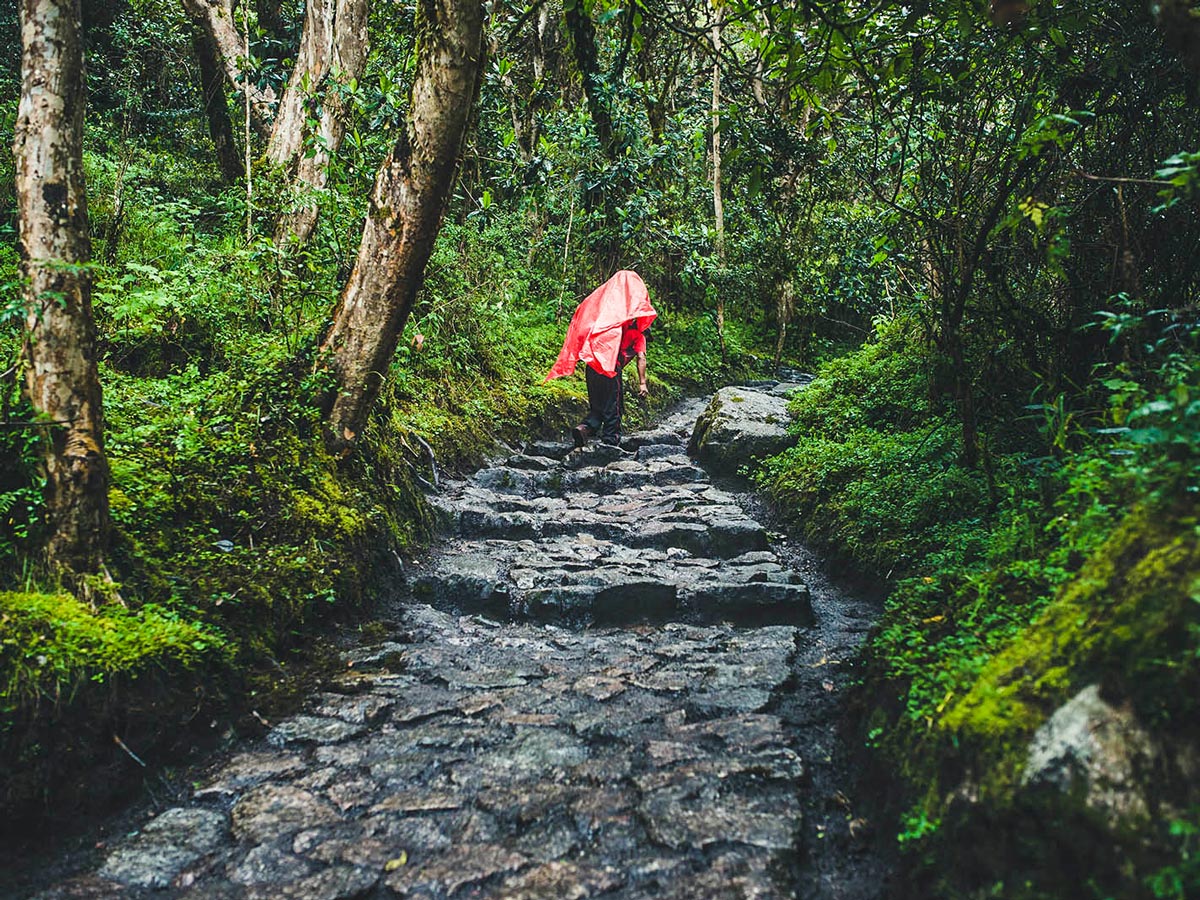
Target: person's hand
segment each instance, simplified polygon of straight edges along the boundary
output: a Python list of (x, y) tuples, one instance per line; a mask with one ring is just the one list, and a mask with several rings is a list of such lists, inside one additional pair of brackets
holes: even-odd
[(646, 383), (639, 384), (638, 394), (641, 399), (646, 399), (649, 395), (648, 387)]

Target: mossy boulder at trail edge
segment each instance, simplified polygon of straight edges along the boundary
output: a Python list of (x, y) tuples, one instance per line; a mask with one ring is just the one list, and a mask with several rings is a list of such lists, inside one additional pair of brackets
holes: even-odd
[(796, 443), (796, 437), (789, 433), (788, 395), (805, 385), (801, 383), (781, 382), (764, 382), (759, 385), (730, 387), (719, 390), (695, 425), (688, 448), (689, 453), (719, 473), (735, 474), (754, 460), (777, 455)]
[(1159, 891), (1153, 873), (1172, 858), (1200, 808), (1200, 788), (1195, 777), (1200, 749), (1200, 534), (1186, 510), (1140, 508), (1133, 510), (1058, 593), (1046, 609), (989, 662), (964, 697), (948, 697), (941, 717), (928, 723), (901, 723), (885, 743), (887, 755), (905, 754), (906, 782), (925, 793), (909, 810), (905, 821), (927, 825), (910, 835), (919, 854), (910, 888), (913, 895), (966, 896), (980, 884), (993, 884), (1005, 898), (1097, 897), (1150, 898), (1177, 896)]

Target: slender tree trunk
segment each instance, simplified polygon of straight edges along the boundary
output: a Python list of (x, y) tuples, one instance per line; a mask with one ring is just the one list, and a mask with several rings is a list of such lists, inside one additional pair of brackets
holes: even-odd
[(235, 184), (241, 175), (241, 163), (225, 93), (225, 77), (218, 54), (207, 32), (202, 28), (193, 24), (193, 47), (199, 66), (203, 103), (209, 132), (222, 176), (227, 183)]
[(25, 278), (27, 386), (34, 409), (48, 420), (45, 450), (47, 519), (50, 529), (47, 551), (52, 563), (74, 573), (93, 573), (101, 567), (109, 528), (108, 490), (109, 470), (103, 447), (103, 421), (101, 391), (97, 373), (95, 329), (91, 309), (90, 246), (82, 156), (85, 89), (80, 0), (21, 0), (22, 84), (14, 146), (22, 265)]
[[(326, 187), (330, 156), (338, 151), (345, 134), (348, 109), (338, 88), (363, 75), (368, 53), (367, 17), (369, 0), (309, 0), (299, 53), (287, 88), (281, 101), (267, 149), (267, 157), (273, 164), (293, 170), (293, 183), (299, 194), (296, 207), (281, 217), (275, 228), (275, 240), (278, 245), (290, 239), (306, 243), (316, 224), (319, 208), (310, 195)], [(309, 105), (312, 97), (320, 97), (320, 112), (314, 133), (309, 127)], [(305, 143), (311, 140), (315, 144), (312, 155), (306, 152)]]
[(337, 389), (324, 400), (328, 413), (326, 443), (333, 452), (348, 453), (361, 433), (380, 390), (402, 330), (423, 281), (426, 266), (441, 224), (482, 70), (482, 5), (475, 0), (420, 0), (416, 18), (419, 54), (410, 100), (408, 126), (378, 172), (357, 260), (332, 316), (333, 322), (321, 348), (320, 364), (333, 373)]
[(638, 76), (644, 87), (643, 100), (652, 143), (660, 144), (665, 130), (669, 108), (680, 66), (683, 60), (679, 53), (654, 54), (660, 43), (660, 30), (651, 18), (643, 25), (641, 47), (638, 53)]
[(244, 68), (244, 56), (243, 39), (235, 26), (232, 0), (182, 0), (183, 7), (196, 25), (203, 29), (216, 49), (226, 78), (232, 87), (245, 93), (250, 102), (257, 132), (264, 137), (269, 136), (272, 111), (276, 98), (270, 87), (264, 89), (249, 83)]
[[(208, 38), (229, 82), (245, 94), (257, 133), (268, 140), (266, 156), (272, 164), (285, 168), (300, 195), (296, 206), (275, 224), (276, 244), (292, 239), (306, 241), (315, 226), (319, 209), (310, 195), (326, 187), (330, 154), (337, 152), (345, 135), (347, 109), (331, 77), (335, 74), (340, 85), (360, 77), (365, 69), (368, 47), (367, 26), (368, 0), (309, 0), (295, 66), (276, 111), (274, 91), (250, 84), (243, 70), (246, 52), (234, 20), (233, 0), (181, 0), (185, 9)], [(259, 23), (278, 36), (283, 30), (277, 1), (258, 0), (257, 9), (271, 21)], [(320, 97), (320, 111), (314, 131), (309, 127), (311, 98)], [(311, 140), (316, 144), (313, 155), (305, 153), (305, 143)]]
[(776, 309), (776, 317), (778, 330), (774, 358), (774, 366), (777, 371), (780, 366), (786, 342), (787, 330), (794, 314), (795, 304), (795, 286), (789, 274), (777, 288)]
[(961, 330), (958, 326), (953, 326), (944, 336), (944, 345), (952, 368), (954, 381), (953, 394), (962, 426), (962, 463), (966, 468), (975, 469), (979, 463), (980, 439), (979, 427), (971, 376), (967, 370)]
[(536, 14), (536, 23), (534, 35), (533, 69), (536, 88), (541, 88), (550, 70), (556, 70), (558, 65), (558, 34), (556, 26), (556, 18), (552, 15), (550, 4), (543, 1)]
[[(723, 269), (726, 257), (723, 204), (721, 186), (720, 107), (721, 106), (720, 75), (721, 36), (724, 10), (723, 5), (715, 8), (715, 16), (711, 33), (714, 53), (712, 75), (712, 143), (711, 147), (713, 168), (713, 200), (716, 250), (718, 259)], [(725, 318), (724, 285), (717, 285), (716, 319), (722, 362), (728, 363), (724, 326)]]
[(564, 0), (564, 16), (571, 39), (575, 61), (580, 73), (589, 110), (602, 150), (610, 161), (617, 158), (617, 142), (611, 114), (603, 89), (603, 75), (600, 68), (596, 45), (595, 27), (584, 7), (583, 0)]

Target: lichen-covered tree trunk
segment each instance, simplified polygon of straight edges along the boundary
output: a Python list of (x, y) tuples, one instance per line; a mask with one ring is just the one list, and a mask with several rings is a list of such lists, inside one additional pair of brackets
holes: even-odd
[[(305, 19), (295, 64), (282, 97), (246, 82), (244, 36), (238, 32), (231, 0), (182, 0), (183, 6), (215, 47), (228, 83), (248, 96), (255, 128), (261, 137), (267, 138), (266, 159), (286, 171), (298, 194), (296, 206), (277, 221), (274, 235), (277, 244), (292, 239), (306, 242), (317, 222), (318, 208), (311, 195), (326, 186), (329, 157), (339, 149), (346, 130), (346, 105), (336, 88), (362, 76), (368, 55), (368, 0), (309, 0), (305, 6)], [(283, 27), (278, 16), (278, 3), (260, 2), (259, 15), (266, 13), (271, 22), (262, 24), (273, 32)], [(314, 119), (310, 114), (313, 97), (319, 98), (320, 113)], [(308, 142), (315, 143), (315, 153), (306, 153)]]
[(90, 246), (82, 156), (85, 92), (80, 0), (21, 0), (22, 82), (14, 144), (20, 244), (25, 279), (27, 387), (34, 409), (47, 420), (45, 447), (47, 521), (50, 528), (47, 550), (51, 563), (76, 573), (96, 572), (102, 564), (109, 525), (108, 492), (109, 471), (103, 448), (103, 418), (91, 305)]
[(216, 49), (228, 83), (248, 97), (256, 130), (263, 137), (269, 134), (273, 107), (276, 100), (274, 92), (269, 88), (261, 88), (252, 83), (246, 84), (244, 41), (235, 24), (232, 0), (182, 0), (183, 7), (196, 25), (203, 29)]
[(193, 29), (193, 47), (199, 68), (203, 104), (210, 137), (213, 143), (221, 173), (227, 183), (235, 183), (241, 175), (242, 166), (234, 136), (234, 132), (224, 89), (225, 79), (219, 55), (207, 31), (195, 23)]
[(326, 443), (333, 452), (348, 453), (361, 433), (382, 384), (402, 330), (420, 287), (453, 183), (464, 136), (482, 71), (482, 7), (478, 0), (420, 0), (416, 18), (419, 54), (410, 100), (408, 124), (377, 175), (356, 262), (333, 314), (333, 322), (323, 343), (319, 364), (332, 372), (336, 386), (324, 403), (328, 411)]
[[(368, 55), (368, 0), (310, 0), (296, 63), (277, 113), (267, 151), (267, 158), (274, 164), (289, 170), (299, 194), (295, 208), (282, 216), (276, 226), (275, 237), (277, 245), (289, 240), (307, 241), (317, 221), (318, 207), (311, 195), (326, 186), (330, 155), (337, 152), (345, 135), (347, 109), (338, 87), (362, 76)], [(309, 101), (314, 95), (321, 98), (315, 133), (310, 130)], [(312, 154), (305, 152), (305, 143), (311, 139), (316, 143)]]

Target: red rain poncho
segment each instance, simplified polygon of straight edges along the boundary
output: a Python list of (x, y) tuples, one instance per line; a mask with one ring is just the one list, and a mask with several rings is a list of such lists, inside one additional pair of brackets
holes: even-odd
[(599, 372), (610, 377), (616, 374), (618, 354), (624, 325), (628, 323), (640, 331), (645, 331), (658, 315), (650, 303), (645, 285), (638, 273), (628, 270), (618, 272), (581, 302), (574, 314), (557, 360), (545, 380), (573, 374), (577, 361), (582, 360)]

